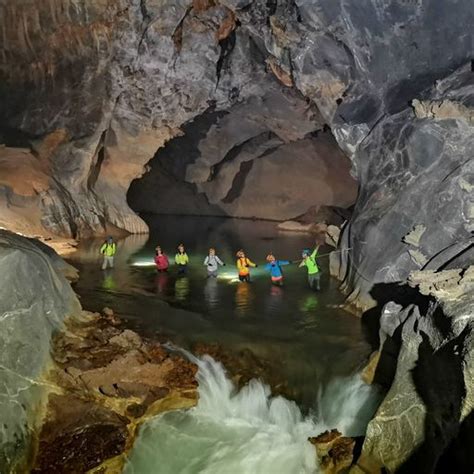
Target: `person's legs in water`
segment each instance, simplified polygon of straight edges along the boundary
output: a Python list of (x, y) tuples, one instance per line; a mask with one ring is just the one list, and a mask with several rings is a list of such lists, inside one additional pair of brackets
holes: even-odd
[(208, 271), (208, 278), (217, 278), (218, 274), (218, 271), (216, 270), (214, 271)]
[(272, 277), (272, 284), (276, 286), (283, 286), (283, 277)]
[(314, 274), (310, 274), (308, 275), (308, 279), (309, 285), (312, 290), (319, 291), (320, 289), (320, 274), (318, 273)]
[(105, 270), (110, 267), (111, 268), (115, 267), (114, 266), (114, 257), (104, 256), (104, 258), (102, 266), (102, 270)]
[(250, 281), (250, 275), (239, 275), (239, 279), (241, 282), (245, 282), (249, 283)]
[(178, 265), (178, 275), (185, 275), (187, 272), (187, 265), (183, 264), (179, 264), (181, 265)]

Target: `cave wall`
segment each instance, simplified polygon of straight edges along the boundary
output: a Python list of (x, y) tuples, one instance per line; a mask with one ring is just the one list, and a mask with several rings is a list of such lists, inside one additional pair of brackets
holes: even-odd
[[(233, 195), (234, 180), (245, 163), (253, 162), (246, 176), (265, 175), (283, 149), (290, 149), (281, 162), (290, 167), (293, 150), (308, 140), (316, 148), (327, 123), (340, 149), (348, 156), (360, 189), (354, 215), (341, 236), (342, 253), (331, 264), (353, 302), (364, 308), (372, 306), (371, 287), (402, 283), (413, 270), (441, 270), (458, 266), (463, 273), (472, 260), (472, 233), (474, 229), (473, 108), (474, 9), (472, 0), (252, 0), (109, 0), (76, 2), (72, 0), (0, 0), (0, 131), (6, 147), (0, 148), (0, 224), (78, 236), (119, 228), (130, 231), (146, 231), (146, 225), (128, 208), (126, 193), (131, 181), (143, 175), (147, 163), (163, 146), (191, 133), (187, 126), (210, 113), (217, 114), (198, 136), (199, 152), (158, 161), (161, 172), (156, 181), (145, 175), (140, 185), (156, 195), (157, 207), (163, 201), (175, 201), (175, 187), (194, 200), (195, 212), (210, 208), (215, 213), (241, 212), (238, 185)], [(438, 447), (455, 450), (456, 431), (472, 414), (472, 326), (472, 296), (461, 307), (444, 310), (463, 321), (463, 337), (458, 346), (467, 357), (450, 359), (464, 385), (461, 414), (453, 425), (446, 423), (450, 436), (435, 444), (436, 429), (426, 437), (427, 409), (431, 400), (420, 400), (430, 380), (414, 386), (411, 372), (419, 361), (428, 365), (461, 334), (437, 332), (431, 313), (416, 314), (407, 324), (393, 388), (370, 428), (363, 454), (366, 460), (395, 470), (401, 457), (408, 461), (412, 452), (399, 442), (404, 439), (395, 423), (392, 439), (378, 437), (386, 413), (394, 417), (412, 399), (423, 415), (416, 419), (416, 443), (428, 440), (423, 455)], [(287, 106), (283, 117), (265, 106), (275, 98)], [(453, 414), (442, 402), (440, 416)], [(446, 370), (442, 356), (436, 373)], [(400, 453), (390, 452), (393, 445), (402, 446)], [(244, 123), (248, 115), (254, 117), (253, 123)]]
[[(274, 189), (243, 186), (266, 175), (285, 148), (289, 158), (281, 161), (306, 183), (303, 167), (289, 165), (300, 145), (311, 138), (319, 146), (317, 133), (328, 123), (339, 147), (349, 156), (361, 190), (353, 219), (342, 236), (342, 245), (351, 250), (331, 265), (354, 300), (364, 308), (373, 303), (368, 294), (372, 284), (397, 281), (436, 258), (439, 268), (453, 259), (460, 242), (469, 241), (473, 226), (472, 109), (473, 6), (471, 0), (364, 0), (356, 3), (339, 0), (252, 1), (246, 0), (185, 0), (177, 1), (127, 0), (78, 3), (68, 0), (1, 2), (0, 131), (6, 147), (0, 148), (0, 225), (77, 236), (117, 229), (139, 232), (147, 228), (129, 207), (125, 196), (132, 180), (144, 174), (146, 163), (171, 139), (189, 132), (185, 126), (212, 110), (218, 116), (198, 142), (199, 154), (175, 155), (176, 164), (160, 163), (157, 181), (147, 177), (131, 191), (135, 208), (149, 211), (147, 199), (137, 197), (137, 187), (149, 188), (154, 210), (182, 195), (193, 213), (255, 215), (250, 208), (262, 206), (262, 215), (273, 212)], [(279, 217), (284, 218), (307, 205), (293, 189), (282, 197), (289, 205)], [(401, 241), (414, 229), (425, 232), (414, 244)], [(316, 183), (321, 165), (313, 171)], [(272, 198), (262, 204), (262, 194)]]
[[(366, 287), (375, 282), (395, 279), (405, 274), (404, 265), (414, 266), (407, 247), (400, 244), (400, 234), (414, 224), (427, 225), (428, 220), (443, 216), (434, 209), (415, 220), (408, 217), (413, 210), (387, 205), (387, 195), (395, 203), (408, 194), (405, 185), (409, 173), (413, 182), (431, 165), (449, 155), (446, 175), (460, 163), (451, 157), (450, 147), (439, 146), (439, 134), (451, 135), (451, 126), (465, 141), (466, 162), (470, 156), (469, 137), (471, 126), (469, 80), (473, 44), (470, 26), (474, 17), (469, 0), (396, 0), (352, 2), (317, 0), (274, 2), (240, 0), (159, 2), (149, 0), (87, 1), (79, 4), (70, 0), (19, 1), (14, 4), (1, 0), (2, 35), (0, 69), (1, 140), (9, 147), (0, 148), (1, 224), (44, 230), (57, 234), (78, 236), (118, 229), (139, 232), (147, 228), (129, 207), (125, 196), (132, 180), (144, 174), (146, 164), (170, 139), (188, 133), (185, 126), (211, 110), (220, 115), (199, 142), (199, 156), (175, 160), (185, 171), (161, 173), (156, 183), (140, 183), (154, 190), (158, 209), (166, 199), (159, 199), (159, 186), (165, 187), (163, 197), (173, 198), (176, 193), (194, 198), (197, 213), (252, 215), (250, 208), (263, 205), (255, 185), (248, 190), (240, 181), (258, 182), (278, 159), (284, 149), (288, 150), (287, 169), (302, 145), (313, 138), (318, 149), (318, 133), (328, 123), (339, 146), (352, 161), (352, 172), (361, 183), (361, 195), (353, 223), (346, 229), (347, 247), (353, 247), (358, 274), (351, 274), (345, 261), (339, 263), (339, 274), (357, 294), (367, 294)], [(454, 118), (431, 114), (419, 118), (411, 103), (441, 102), (452, 95), (452, 102), (463, 107)], [(457, 204), (465, 210), (463, 220), (472, 219), (469, 191), (473, 181), (463, 169), (465, 196), (459, 195)], [(437, 249), (433, 244), (422, 251), (427, 259), (454, 240), (464, 238), (465, 230), (448, 231)], [(388, 264), (364, 250), (377, 243), (377, 231), (391, 252)], [(267, 217), (285, 218), (307, 204), (291, 189), (287, 212)], [(34, 184), (26, 184), (23, 171), (10, 166), (13, 155), (35, 173)], [(429, 204), (433, 188), (418, 192)], [(341, 201), (350, 201), (355, 185)], [(424, 143), (408, 158), (417, 141)], [(237, 198), (242, 191), (254, 201)], [(378, 208), (390, 215), (374, 216)], [(355, 234), (364, 245), (350, 241)], [(404, 120), (413, 122), (413, 127), (403, 127)], [(261, 214), (274, 212), (269, 205)], [(454, 73), (466, 63), (465, 72)], [(13, 225), (11, 215), (20, 217)]]

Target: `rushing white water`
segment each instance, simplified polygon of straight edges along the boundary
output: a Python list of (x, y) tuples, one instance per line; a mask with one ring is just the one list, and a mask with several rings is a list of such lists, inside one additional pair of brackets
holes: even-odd
[(255, 379), (238, 391), (227, 376), (222, 365), (205, 355), (202, 359), (192, 359), (198, 364), (199, 398), (198, 406), (190, 410), (170, 412), (156, 418), (144, 425), (125, 469), (125, 474), (300, 474), (318, 472), (314, 447), (307, 441), (308, 437), (317, 435), (327, 429), (337, 428), (345, 434), (352, 436), (364, 434), (367, 423), (378, 403), (378, 395), (371, 387), (365, 386), (358, 376), (334, 381), (319, 396), (316, 413), (305, 418), (296, 404), (280, 396), (272, 397), (268, 387)]

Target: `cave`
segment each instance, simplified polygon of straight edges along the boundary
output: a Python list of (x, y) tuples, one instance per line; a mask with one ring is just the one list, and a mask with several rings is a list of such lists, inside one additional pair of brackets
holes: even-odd
[(0, 1), (0, 265), (0, 473), (219, 473), (246, 474), (343, 473), (473, 473), (474, 343), (474, 7), (471, 0), (83, 0)]
[[(147, 165), (148, 171), (140, 178), (132, 182), (128, 194), (128, 203), (133, 210), (140, 214), (196, 215), (284, 221), (294, 219), (304, 220), (304, 215), (311, 210), (316, 212), (322, 208), (348, 209), (354, 204), (357, 194), (357, 182), (350, 174), (351, 162), (340, 149), (331, 132), (326, 130), (316, 109), (310, 111), (302, 97), (283, 90), (277, 93), (251, 99), (220, 114), (210, 109), (182, 127), (182, 135), (170, 140)], [(273, 87), (280, 87), (274, 79)]]

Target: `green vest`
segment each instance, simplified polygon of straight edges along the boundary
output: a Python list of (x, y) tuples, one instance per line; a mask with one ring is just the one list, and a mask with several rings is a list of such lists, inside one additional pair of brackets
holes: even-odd
[(319, 272), (319, 268), (316, 262), (317, 250), (316, 248), (311, 255), (305, 260), (305, 264), (308, 270), (308, 274), (313, 275), (311, 274), (315, 274)]
[(115, 243), (111, 243), (105, 242), (102, 246), (100, 250), (101, 253), (108, 257), (111, 257), (115, 255), (116, 251), (116, 245)]
[(188, 256), (185, 252), (184, 254), (177, 253), (175, 256), (175, 263), (179, 265), (184, 265), (188, 264), (189, 260)]

